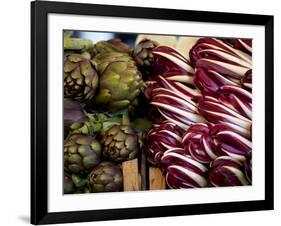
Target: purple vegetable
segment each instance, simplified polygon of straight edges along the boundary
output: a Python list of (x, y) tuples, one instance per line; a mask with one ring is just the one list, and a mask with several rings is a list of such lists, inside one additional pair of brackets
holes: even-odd
[(186, 84), (193, 85), (194, 74), (193, 73), (191, 74), (186, 74), (170, 71), (171, 72), (167, 72), (161, 75), (163, 76), (163, 77), (170, 81), (180, 82), (181, 83)]
[(252, 183), (252, 159), (251, 154), (246, 160), (244, 163), (244, 167), (245, 175), (250, 184)]
[(164, 123), (166, 124), (162, 124), (157, 127), (153, 128), (147, 133), (146, 138), (146, 149), (147, 157), (148, 161), (155, 165), (160, 166), (161, 166), (161, 158), (164, 152), (168, 150), (169, 149), (177, 147), (182, 147), (182, 142), (181, 144), (183, 130), (179, 127), (172, 123)]
[(191, 126), (184, 134), (182, 140), (183, 145), (185, 149), (196, 161), (203, 163), (209, 163), (220, 156), (227, 155), (238, 160), (245, 160), (247, 156), (251, 154), (252, 149), (252, 145), (251, 141), (239, 134), (239, 131), (236, 131), (228, 126), (221, 124), (212, 125), (212, 124), (197, 123)]
[(243, 77), (248, 70), (252, 68), (251, 61), (251, 56), (247, 54), (228, 45), (220, 40), (213, 38), (200, 38), (190, 51), (190, 57), (192, 65), (197, 68), (201, 67), (207, 70), (212, 70), (227, 78), (228, 78), (237, 83), (239, 83), (241, 78)]
[(230, 102), (228, 105), (222, 103), (216, 98), (210, 96), (206, 96), (201, 100), (199, 102), (199, 111), (203, 117), (207, 120), (212, 123), (218, 124), (223, 124), (228, 126), (234, 130), (237, 131), (245, 137), (251, 137), (251, 127), (252, 121), (235, 110), (234, 109), (233, 111), (234, 107)]
[(145, 91), (144, 89), (144, 94), (147, 99), (150, 100), (151, 100), (153, 92), (154, 89), (159, 88), (161, 87), (159, 83), (157, 81), (153, 80), (149, 80), (145, 82), (146, 86)]
[(159, 46), (153, 49), (154, 63), (154, 74), (155, 76), (162, 75), (165, 73), (170, 72), (175, 72), (184, 75), (191, 76), (194, 74), (194, 70), (190, 64), (189, 60), (182, 54), (177, 50), (167, 46)]
[(195, 69), (194, 81), (193, 79), (194, 84), (197, 88), (201, 90), (201, 91), (204, 95), (208, 95), (217, 96), (219, 88), (224, 85), (237, 85), (237, 84), (227, 77), (222, 75), (217, 72), (213, 70), (209, 70), (199, 67)]
[(252, 94), (248, 91), (240, 87), (230, 85), (227, 85), (220, 87), (219, 92), (219, 97), (218, 97), (221, 102), (222, 103), (228, 106), (242, 115), (247, 118), (250, 119), (252, 118)]
[(217, 145), (217, 146), (221, 151), (235, 159), (243, 161), (247, 158), (246, 157), (250, 155), (252, 151), (252, 142), (234, 131), (230, 129), (225, 129), (220, 131), (219, 131), (215, 134), (214, 135), (214, 141)]
[(148, 110), (147, 116), (149, 120), (153, 122), (154, 127), (157, 127), (161, 125), (162, 124), (168, 123), (169, 121), (163, 116), (161, 114), (158, 110), (157, 107), (151, 105)]
[(208, 179), (209, 177), (209, 182), (214, 186), (218, 187), (219, 186), (237, 186), (248, 185), (249, 183), (246, 178), (242, 170), (241, 171), (242, 165), (242, 163), (228, 156), (221, 156), (214, 160), (210, 165), (211, 169), (210, 168)]
[(248, 70), (242, 78), (241, 81), (242, 87), (249, 90), (252, 90), (252, 70)]
[(187, 129), (191, 125), (197, 122), (203, 122), (205, 121), (203, 117), (199, 115), (199, 113), (196, 102), (196, 99), (200, 99), (201, 95), (198, 91), (184, 85), (178, 82), (173, 82), (168, 80), (161, 76), (158, 76), (157, 81), (161, 86), (160, 88), (156, 88), (152, 90), (152, 96), (150, 104), (158, 108), (158, 111), (169, 121), (179, 126), (184, 129)]
[(161, 162), (166, 173), (166, 181), (168, 186), (173, 189), (185, 188), (206, 187), (207, 185), (206, 175), (207, 169), (204, 165), (194, 160), (191, 156), (187, 154), (185, 150), (180, 148), (174, 148), (165, 152), (161, 158)]
[(182, 141), (184, 147), (193, 158), (197, 161), (201, 163), (209, 163), (215, 159), (219, 156), (224, 154), (217, 146), (214, 142), (213, 138), (212, 129), (212, 125), (208, 124), (200, 123), (198, 123), (193, 125), (184, 133)]
[(252, 53), (252, 40), (250, 39), (246, 39), (230, 38), (225, 38), (221, 40), (226, 43), (236, 49), (238, 49), (244, 52), (249, 54), (250, 56)]
[(72, 99), (64, 99), (64, 136), (66, 137), (68, 133), (71, 129), (75, 129), (80, 127), (85, 122), (87, 118), (79, 102), (71, 100)]

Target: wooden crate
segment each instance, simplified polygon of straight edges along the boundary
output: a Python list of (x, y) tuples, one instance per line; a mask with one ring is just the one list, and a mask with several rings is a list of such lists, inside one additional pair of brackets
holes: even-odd
[[(123, 185), (124, 191), (130, 191), (151, 190), (159, 190), (166, 189), (166, 186), (165, 177), (159, 168), (153, 167), (146, 168), (146, 164), (141, 164), (140, 168), (138, 159), (134, 159), (132, 160), (123, 162), (122, 164), (123, 178)], [(148, 170), (148, 173), (144, 171)], [(148, 180), (148, 184), (147, 186), (147, 182)]]

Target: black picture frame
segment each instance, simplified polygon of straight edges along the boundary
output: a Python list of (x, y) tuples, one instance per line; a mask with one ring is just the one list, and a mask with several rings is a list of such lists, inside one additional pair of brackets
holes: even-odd
[[(215, 12), (180, 10), (116, 6), (73, 3), (52, 2), (36, 1), (31, 3), (31, 224), (44, 224), (78, 222), (123, 219), (158, 217), (200, 214), (235, 212), (246, 211), (271, 210), (274, 208), (273, 153), (273, 131), (274, 119), (273, 110), (274, 106), (273, 59), (273, 16)], [(48, 69), (47, 56), (48, 44), (47, 40), (48, 32), (48, 20), (47, 18), (49, 13), (80, 15), (86, 15), (109, 16), (133, 18), (146, 18), (167, 20), (194, 21), (220, 23), (238, 24), (261, 25), (265, 27), (265, 121), (265, 200), (250, 201), (181, 205), (133, 208), (81, 211), (48, 213), (48, 183), (47, 179), (48, 135)]]

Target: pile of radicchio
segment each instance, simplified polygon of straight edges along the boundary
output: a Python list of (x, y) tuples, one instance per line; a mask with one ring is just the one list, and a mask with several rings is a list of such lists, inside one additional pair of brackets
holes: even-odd
[(151, 107), (149, 111), (155, 126), (146, 134), (146, 152), (148, 161), (162, 170), (166, 177), (166, 183), (171, 189), (220, 186), (235, 186), (250, 185), (252, 178), (252, 135), (251, 131), (252, 125), (252, 55), (252, 41), (244, 39), (232, 39), (200, 38), (191, 49), (189, 53), (189, 59), (175, 49), (165, 46), (158, 46), (153, 49), (154, 64), (153, 74), (146, 83), (145, 95), (149, 102)]

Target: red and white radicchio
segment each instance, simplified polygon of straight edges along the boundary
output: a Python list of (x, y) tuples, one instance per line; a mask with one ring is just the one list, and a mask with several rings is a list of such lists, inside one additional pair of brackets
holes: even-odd
[(164, 123), (166, 124), (162, 124), (157, 127), (153, 128), (147, 133), (146, 138), (146, 152), (148, 161), (155, 165), (159, 166), (160, 168), (161, 164), (161, 158), (164, 152), (171, 148), (182, 147), (182, 136), (183, 130), (179, 127), (172, 123)]
[(226, 186), (238, 186), (249, 185), (249, 182), (248, 182), (242, 169), (242, 163), (228, 156), (221, 156), (214, 160), (210, 166), (212, 168), (209, 170), (209, 174), (208, 176), (210, 184), (217, 187)]
[(191, 62), (194, 67), (201, 68), (214, 71), (227, 78), (237, 83), (240, 83), (240, 80), (245, 74), (252, 66), (251, 63), (252, 61), (251, 56), (246, 53), (232, 47), (220, 40), (215, 38), (200, 38), (190, 51), (190, 56)]
[(165, 172), (166, 172), (166, 180), (167, 184), (170, 188), (177, 189), (182, 188), (186, 188), (207, 187), (207, 181), (206, 174), (208, 169), (202, 164), (193, 159), (190, 155), (188, 155), (184, 149), (180, 148), (174, 148), (167, 151), (162, 155), (161, 162)]

